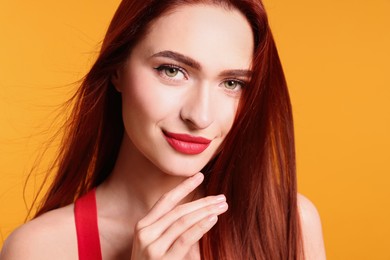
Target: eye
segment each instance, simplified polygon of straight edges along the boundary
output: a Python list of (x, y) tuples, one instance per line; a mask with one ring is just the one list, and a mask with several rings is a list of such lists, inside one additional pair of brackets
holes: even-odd
[(245, 83), (240, 81), (234, 80), (226, 80), (228, 81), (224, 81), (223, 84), (226, 89), (230, 91), (237, 92), (241, 91), (245, 84)]
[(155, 68), (158, 72), (161, 77), (171, 80), (180, 80), (187, 79), (187, 78), (183, 69), (174, 65), (162, 65), (156, 68)]
[(165, 74), (169, 77), (175, 77), (179, 72), (179, 70), (175, 68), (168, 68), (164, 70)]

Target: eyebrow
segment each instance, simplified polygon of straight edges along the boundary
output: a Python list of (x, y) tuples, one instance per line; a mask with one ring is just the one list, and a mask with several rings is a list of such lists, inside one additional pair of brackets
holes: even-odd
[[(189, 57), (179, 53), (172, 51), (166, 50), (154, 54), (150, 57), (163, 57), (172, 59), (176, 61), (184, 64), (197, 70), (201, 70), (202, 67), (201, 67), (200, 63), (193, 59)], [(240, 69), (235, 69), (233, 70), (225, 70), (220, 73), (220, 76), (227, 77), (246, 77), (250, 78), (252, 74), (252, 71), (248, 70)]]
[(176, 52), (170, 51), (162, 51), (152, 55), (151, 57), (163, 57), (172, 59), (198, 70), (202, 69), (200, 63), (191, 58)]
[(249, 70), (244, 70), (239, 69), (235, 70), (225, 70), (219, 74), (223, 77), (245, 77), (250, 78), (252, 76), (253, 72)]

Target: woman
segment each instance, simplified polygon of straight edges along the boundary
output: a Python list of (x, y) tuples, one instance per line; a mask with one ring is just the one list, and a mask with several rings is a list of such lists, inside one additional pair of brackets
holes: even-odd
[(256, 0), (172, 0), (168, 1), (146, 0), (124, 0), (120, 5), (107, 32), (99, 57), (84, 80), (74, 99), (74, 107), (57, 161), (58, 169), (55, 179), (38, 210), (34, 219), (14, 232), (7, 241), (0, 259), (246, 259), (325, 259), (319, 218), (313, 205), (301, 196), (297, 196), (292, 114), (286, 84), (279, 59), (262, 4)]

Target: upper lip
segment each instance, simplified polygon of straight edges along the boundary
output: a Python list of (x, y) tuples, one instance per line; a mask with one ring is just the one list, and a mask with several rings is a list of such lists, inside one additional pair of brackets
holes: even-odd
[(176, 139), (180, 141), (188, 142), (193, 143), (205, 144), (209, 144), (211, 141), (212, 140), (202, 137), (198, 136), (194, 136), (187, 134), (176, 133), (172, 133), (167, 131), (163, 131), (164, 134), (168, 137)]

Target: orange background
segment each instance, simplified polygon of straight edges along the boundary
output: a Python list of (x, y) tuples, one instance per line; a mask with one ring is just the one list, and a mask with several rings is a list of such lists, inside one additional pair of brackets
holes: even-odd
[[(265, 0), (266, 5), (289, 85), (293, 104), (296, 130), (299, 190), (315, 203), (321, 215), (328, 259), (390, 259), (390, 96), (390, 0), (384, 0), (334, 0), (322, 1), (300, 0)], [(23, 222), (26, 212), (23, 199), (23, 188), (28, 172), (47, 139), (52, 135), (58, 124), (51, 125), (58, 108), (78, 85), (71, 83), (80, 79), (92, 63), (109, 22), (119, 1), (74, 0), (62, 1), (20, 1), (2, 0), (0, 10), (0, 235), (0, 245), (13, 229)], [(26, 194), (26, 202), (31, 203), (32, 195), (45, 170), (45, 163), (37, 175), (30, 179)], [(44, 158), (44, 162), (49, 161), (55, 149), (50, 149)]]

